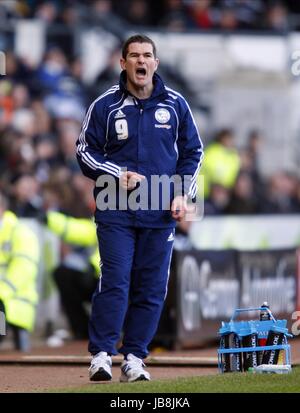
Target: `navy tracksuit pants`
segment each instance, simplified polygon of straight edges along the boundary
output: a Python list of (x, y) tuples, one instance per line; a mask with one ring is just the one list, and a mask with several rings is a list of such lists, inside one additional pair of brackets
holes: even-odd
[(112, 355), (117, 354), (116, 346), (123, 330), (122, 347), (117, 351), (125, 355), (131, 353), (140, 358), (145, 358), (148, 353), (147, 347), (154, 336), (157, 329), (165, 297), (166, 297), (174, 235), (174, 228), (160, 229), (125, 227), (97, 223), (97, 230), (102, 266), (102, 274), (92, 300), (92, 311), (89, 324), (89, 350), (91, 354), (95, 354), (102, 350)]

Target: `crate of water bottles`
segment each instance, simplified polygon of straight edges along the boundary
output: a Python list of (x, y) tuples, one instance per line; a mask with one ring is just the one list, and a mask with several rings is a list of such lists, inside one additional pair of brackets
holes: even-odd
[[(290, 346), (288, 343), (288, 338), (293, 336), (288, 333), (287, 320), (276, 320), (270, 310), (267, 301), (260, 307), (254, 308), (236, 309), (232, 317), (229, 322), (223, 322), (219, 331), (220, 339), (220, 345), (218, 351), (218, 365), (220, 372), (224, 373), (231, 372), (280, 373), (289, 373), (291, 370), (291, 361)], [(237, 317), (245, 313), (255, 312), (259, 312), (259, 319), (255, 320), (241, 321), (237, 321)]]

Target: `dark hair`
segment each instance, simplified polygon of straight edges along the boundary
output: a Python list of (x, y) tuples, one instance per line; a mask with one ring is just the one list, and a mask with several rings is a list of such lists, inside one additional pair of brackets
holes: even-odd
[(234, 137), (233, 130), (228, 128), (223, 128), (217, 132), (215, 140), (218, 142), (222, 142), (223, 139), (229, 136), (233, 138)]
[(150, 38), (145, 35), (137, 34), (138, 35), (134, 35), (128, 38), (123, 45), (122, 50), (122, 56), (125, 60), (127, 55), (129, 46), (132, 43), (148, 43), (152, 45), (153, 49), (153, 53), (155, 58), (156, 58), (156, 47), (154, 42)]

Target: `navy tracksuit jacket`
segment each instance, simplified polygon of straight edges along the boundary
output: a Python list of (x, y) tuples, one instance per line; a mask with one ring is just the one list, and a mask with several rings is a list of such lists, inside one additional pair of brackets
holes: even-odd
[[(172, 218), (170, 208), (173, 197), (179, 194), (185, 194), (192, 198), (196, 195), (196, 180), (201, 164), (203, 149), (194, 119), (187, 103), (181, 95), (165, 86), (161, 78), (156, 73), (153, 78), (154, 88), (151, 98), (140, 100), (130, 95), (126, 88), (126, 72), (122, 71), (119, 85), (114, 86), (94, 101), (87, 112), (77, 144), (77, 157), (83, 174), (96, 181), (94, 193), (97, 205), (95, 215), (102, 265), (102, 273), (98, 287), (93, 296), (92, 311), (89, 328), (90, 336), (89, 350), (93, 355), (100, 351), (116, 354), (116, 344), (120, 337), (120, 330), (124, 331), (122, 346), (118, 351), (126, 355), (131, 353), (143, 359), (147, 354), (147, 347), (156, 331), (167, 289), (174, 234), (175, 222)], [(119, 202), (121, 195), (117, 184), (120, 174), (126, 169), (144, 175), (148, 180), (145, 188), (141, 183), (139, 200), (144, 194), (148, 203), (139, 209), (134, 208), (121, 210)], [(107, 186), (102, 182), (105, 177), (111, 178), (110, 187), (117, 190), (115, 210), (102, 208), (98, 201), (107, 193)], [(152, 177), (161, 175), (186, 177), (180, 181), (176, 180), (168, 186), (169, 192), (161, 188), (153, 194)], [(155, 196), (155, 209), (150, 210), (151, 202)], [(130, 190), (125, 196), (130, 196)]]

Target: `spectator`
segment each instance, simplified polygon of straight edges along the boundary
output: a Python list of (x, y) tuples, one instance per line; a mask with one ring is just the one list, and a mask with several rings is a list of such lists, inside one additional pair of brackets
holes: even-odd
[(59, 47), (55, 46), (51, 46), (46, 53), (43, 61), (36, 73), (36, 79), (42, 91), (46, 91), (46, 93), (53, 93), (57, 91), (57, 88), (61, 79), (68, 74), (68, 70), (67, 61), (66, 57), (63, 52)]
[(12, 92), (12, 98), (14, 110), (22, 108), (26, 108), (29, 106), (30, 102), (30, 98), (29, 91), (27, 86), (21, 83), (14, 85)]
[(252, 130), (249, 134), (247, 142), (246, 147), (240, 151), (241, 167), (241, 171), (246, 172), (249, 176), (251, 178), (254, 192), (254, 194), (257, 199), (261, 197), (264, 191), (264, 184), (260, 173), (259, 160), (259, 155), (263, 142), (263, 138), (261, 134), (258, 130)]
[(11, 121), (13, 114), (13, 110), (14, 106), (13, 99), (11, 95), (12, 87), (12, 83), (9, 81), (5, 80), (1, 80), (0, 83), (0, 130), (6, 128), (4, 127), (8, 126)]
[(20, 223), (17, 217), (12, 212), (8, 210), (8, 201), (4, 194), (0, 192), (0, 248), (1, 266), (0, 289), (0, 310), (5, 312), (6, 321), (8, 325), (13, 331), (15, 348), (22, 351), (28, 351), (30, 347), (29, 333), (33, 331), (35, 320), (35, 310), (38, 300), (37, 287), (36, 282), (38, 270), (39, 254), (39, 245), (36, 235), (26, 226)]
[(73, 188), (77, 195), (79, 200), (81, 200), (83, 206), (81, 216), (90, 217), (94, 213), (95, 207), (95, 201), (92, 193), (93, 185), (92, 181), (88, 179), (80, 173), (73, 174), (71, 183)]
[(60, 188), (51, 181), (51, 176), (49, 180), (49, 181), (42, 185), (43, 203), (43, 210), (56, 210), (61, 211), (63, 210), (62, 206), (63, 202), (61, 198), (61, 193)]
[(58, 11), (54, 1), (44, 1), (37, 6), (37, 9), (35, 15), (36, 18), (47, 24), (51, 24), (55, 22), (58, 16)]
[(63, 159), (59, 159), (59, 152), (56, 140), (54, 139), (52, 135), (43, 135), (37, 139), (35, 143), (36, 160), (35, 167), (35, 174), (39, 182), (43, 183), (48, 181), (50, 177), (52, 170), (60, 165)]
[(130, 1), (128, 10), (126, 16), (126, 20), (131, 24), (135, 26), (141, 26), (146, 27), (150, 25), (149, 12), (149, 8), (148, 3), (144, 0), (134, 0)]
[(220, 15), (219, 28), (226, 31), (233, 31), (238, 28), (238, 22), (236, 14), (236, 13), (234, 9), (235, 8), (225, 7), (221, 9)]
[(213, 27), (214, 25), (211, 8), (212, 2), (211, 0), (194, 0), (191, 4), (189, 8), (190, 15), (194, 23), (195, 27), (202, 29), (209, 29)]
[(36, 92), (36, 87), (35, 83), (34, 72), (35, 68), (23, 59), (18, 58), (10, 51), (6, 51), (6, 72), (5, 79), (13, 84), (21, 84), (27, 86), (31, 94)]
[(1, 2), (0, 7), (0, 24), (4, 25), (8, 20), (15, 18), (21, 17), (20, 9), (18, 9), (18, 2), (14, 1), (8, 1), (4, 2)]
[(260, 28), (262, 21), (263, 14), (265, 11), (265, 3), (261, 0), (222, 0), (218, 3), (221, 8), (228, 8), (234, 12), (236, 22), (239, 29), (256, 29)]
[[(40, 137), (44, 135), (49, 136), (52, 132), (52, 119), (49, 112), (46, 109), (42, 101), (40, 100), (32, 100), (30, 106), (33, 112), (36, 124), (35, 131), (36, 129), (36, 135)], [(55, 140), (54, 136), (52, 140)]]
[(208, 198), (204, 202), (204, 215), (220, 215), (224, 214), (227, 208), (230, 201), (230, 190), (224, 186), (214, 182), (211, 186), (210, 191)]
[(119, 72), (119, 63), (121, 52), (119, 45), (113, 49), (107, 61), (106, 67), (104, 69), (98, 76), (96, 80), (94, 85), (93, 90), (91, 90), (92, 99), (96, 99), (100, 92), (109, 88), (111, 84), (115, 84), (118, 82)]
[[(74, 217), (90, 217), (90, 209), (91, 205), (86, 202), (87, 198), (81, 199), (82, 193), (73, 180), (71, 171), (65, 166), (61, 166), (51, 173), (48, 181), (44, 183), (42, 187), (43, 203), (43, 210), (55, 210)], [(86, 187), (90, 188), (90, 184)]]
[(80, 134), (80, 129), (78, 124), (74, 122), (69, 122), (62, 126), (59, 132), (59, 144), (63, 159), (65, 164), (71, 172), (75, 172), (80, 170), (77, 163), (75, 155), (75, 143), (79, 134)]
[(269, 213), (274, 214), (283, 213), (287, 214), (292, 213), (300, 213), (299, 203), (297, 199), (297, 181), (295, 177), (290, 174), (280, 171), (282, 172), (278, 172), (271, 177), (267, 186), (267, 192), (265, 198), (261, 203), (261, 207), (260, 209), (262, 213)]
[[(22, 174), (29, 173), (30, 175), (33, 171), (34, 165), (36, 158), (32, 138), (31, 136), (27, 136), (23, 134), (17, 129), (12, 128), (5, 131), (4, 140), (6, 145), (3, 145), (6, 155), (6, 165), (8, 168), (7, 172), (9, 177), (7, 184), (9, 184), (12, 179), (18, 177)], [(14, 140), (10, 140), (13, 136)]]
[(203, 166), (201, 174), (204, 178), (204, 195), (206, 199), (209, 196), (212, 184), (218, 184), (230, 190), (234, 186), (240, 167), (240, 159), (237, 150), (234, 145), (234, 135), (232, 130), (228, 129), (222, 129), (217, 134), (215, 141), (208, 146), (206, 150), (205, 160)]
[(36, 217), (41, 209), (42, 205), (42, 201), (41, 197), (39, 193), (39, 184), (37, 180), (34, 176), (30, 175), (22, 175), (13, 183), (12, 196), (13, 200), (12, 205), (12, 210), (20, 217)]
[(11, 123), (13, 128), (18, 131), (21, 132), (26, 139), (31, 140), (32, 138), (36, 133), (36, 122), (34, 114), (32, 110), (28, 108), (20, 108), (15, 110), (13, 114)]
[(258, 165), (259, 159), (259, 153), (261, 149), (261, 147), (263, 143), (263, 137), (261, 133), (257, 130), (253, 130), (249, 133), (247, 145), (247, 150), (249, 154), (252, 159), (253, 171), (256, 174), (258, 174), (258, 169), (259, 169)]
[(269, 8), (267, 11), (266, 20), (266, 28), (275, 31), (279, 32), (283, 32), (287, 31), (289, 27), (288, 22), (288, 17), (287, 10), (283, 3), (279, 1), (275, 1)]
[(75, 26), (80, 23), (81, 16), (80, 7), (80, 2), (72, 0), (74, 1), (64, 2), (64, 7), (59, 17), (61, 24), (65, 25), (70, 28), (74, 27)]
[(114, 13), (111, 0), (93, 0), (91, 8), (86, 8), (84, 20), (89, 24), (100, 25), (109, 32), (115, 34), (118, 39), (122, 39), (123, 34), (128, 25), (124, 18), (119, 16)]
[(232, 193), (230, 200), (227, 206), (223, 212), (226, 214), (236, 214), (240, 215), (249, 214), (254, 214), (258, 212), (257, 202), (254, 191), (253, 182), (250, 175), (245, 172), (241, 172), (238, 176), (234, 187)]
[(190, 28), (195, 26), (194, 22), (188, 14), (187, 10), (184, 4), (181, 0), (166, 0), (166, 5), (165, 9), (166, 9), (165, 13), (162, 19), (160, 20), (159, 25), (165, 28), (170, 31), (182, 32)]

